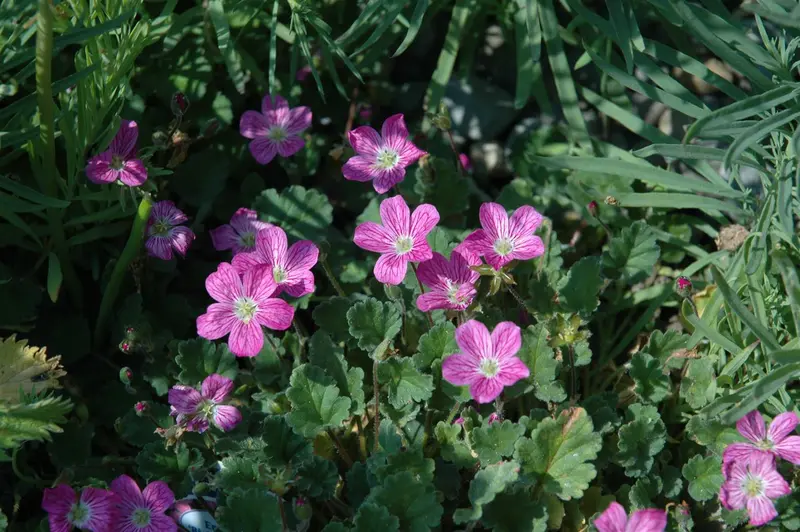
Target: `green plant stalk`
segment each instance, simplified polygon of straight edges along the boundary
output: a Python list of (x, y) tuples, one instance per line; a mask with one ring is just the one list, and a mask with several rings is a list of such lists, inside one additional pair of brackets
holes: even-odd
[[(52, 75), (51, 71), (53, 47), (53, 19), (50, 0), (38, 0), (35, 70), (37, 102), (39, 112), (39, 142), (35, 145), (34, 156), (41, 156), (41, 170), (34, 172), (37, 183), (41, 191), (51, 197), (58, 198), (58, 192), (54, 129), (55, 129), (54, 106), (52, 91)], [(70, 259), (62, 219), (62, 213), (58, 208), (47, 208), (47, 219), (54, 249), (61, 266), (64, 281), (71, 298), (78, 307), (82, 307), (82, 287)]]
[(146, 227), (153, 205), (152, 198), (149, 193), (145, 193), (139, 205), (128, 240), (113, 270), (110, 278), (102, 297), (94, 334), (94, 345), (99, 346), (112, 309), (117, 298), (125, 274), (130, 264), (138, 254), (142, 244)]

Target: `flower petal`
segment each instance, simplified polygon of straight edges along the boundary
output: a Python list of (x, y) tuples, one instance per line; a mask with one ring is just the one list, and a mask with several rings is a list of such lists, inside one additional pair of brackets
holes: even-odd
[(756, 442), (763, 441), (766, 437), (766, 429), (764, 420), (759, 411), (754, 410), (737, 421), (737, 429), (743, 436), (751, 441)]
[(162, 513), (175, 502), (175, 497), (173, 492), (164, 481), (156, 480), (148, 484), (144, 489), (142, 493), (148, 507), (155, 513)]
[(509, 227), (510, 235), (517, 238), (525, 236), (531, 236), (541, 224), (543, 216), (531, 206), (524, 205), (515, 210), (512, 214), (509, 221)]
[(273, 266), (285, 267), (288, 242), (286, 234), (282, 228), (273, 225), (273, 227), (260, 231), (256, 238), (256, 250), (264, 259), (264, 263)]
[(523, 361), (516, 357), (511, 357), (500, 362), (500, 373), (495, 377), (505, 386), (510, 386), (522, 379), (528, 378), (531, 375), (529, 369)]
[(118, 497), (118, 503), (123, 507), (128, 509), (145, 506), (144, 498), (138, 485), (132, 478), (124, 474), (118, 477), (111, 482), (110, 487), (111, 491)]
[(478, 370), (478, 362), (476, 358), (468, 355), (458, 353), (449, 356), (445, 358), (442, 364), (442, 376), (448, 382), (456, 386), (471, 385), (482, 378)]
[(247, 111), (241, 116), (239, 128), (242, 136), (249, 139), (253, 139), (266, 136), (270, 126), (271, 125), (264, 115), (255, 111), (250, 110)]
[[(460, 283), (465, 283), (474, 284), (478, 279), (480, 275), (475, 271), (470, 268), (470, 265), (475, 265), (480, 264), (480, 258), (470, 252), (465, 250), (464, 252), (454, 249), (451, 253), (449, 264), (450, 274), (452, 279)], [(467, 259), (468, 256), (472, 256), (473, 262)]]
[(262, 113), (266, 115), (271, 112), (274, 112), (284, 110), (288, 113), (288, 102), (282, 96), (278, 95), (272, 96), (267, 93), (262, 100)]
[(409, 208), (402, 196), (398, 195), (382, 201), (379, 208), (382, 224), (393, 236), (411, 236), (411, 218)]
[(315, 279), (313, 273), (307, 270), (300, 278), (293, 282), (284, 284), (281, 285), (286, 293), (293, 297), (298, 298), (315, 291)]
[(215, 373), (210, 375), (203, 380), (201, 387), (201, 393), (203, 398), (210, 400), (215, 403), (222, 403), (232, 391), (234, 386), (234, 380)]
[(246, 324), (238, 319), (234, 324), (228, 342), (230, 351), (235, 355), (241, 357), (253, 357), (257, 355), (263, 346), (264, 339), (262, 330), (257, 319), (254, 319)]
[(136, 187), (140, 186), (146, 182), (148, 177), (147, 169), (142, 161), (138, 159), (129, 159), (124, 162), (124, 166), (119, 173), (119, 180), (126, 185), (132, 187)]
[(521, 328), (512, 322), (507, 321), (499, 323), (491, 333), (491, 338), (494, 354), (497, 359), (501, 360), (514, 357), (521, 347)]
[(291, 325), (295, 311), (293, 306), (281, 299), (272, 298), (264, 302), (259, 303), (259, 310), (254, 319), (261, 325), (273, 330), (287, 330)]
[(272, 161), (278, 152), (277, 146), (275, 142), (264, 137), (259, 137), (249, 142), (249, 150), (258, 163), (264, 165)]
[(494, 251), (494, 249), (491, 249), (484, 254), (484, 258), (486, 262), (490, 265), (496, 270), (500, 270), (504, 266), (514, 260), (514, 253), (505, 256), (501, 256)]
[(277, 150), (279, 155), (283, 157), (290, 157), (302, 149), (305, 145), (305, 140), (298, 136), (289, 136), (277, 144)]
[(446, 280), (452, 280), (450, 269), (450, 265), (443, 255), (433, 251), (431, 259), (421, 262), (418, 267), (417, 274), (419, 281), (429, 288), (447, 289)]
[(174, 226), (188, 221), (188, 217), (171, 201), (167, 200), (163, 200), (155, 203), (151, 212), (150, 221), (162, 221), (170, 226)]
[(170, 239), (165, 236), (160, 236), (150, 235), (145, 243), (145, 247), (147, 250), (149, 255), (164, 260), (171, 260), (173, 257), (172, 245)]
[(374, 273), (377, 280), (382, 283), (392, 285), (398, 285), (402, 282), (406, 275), (407, 271), (408, 260), (406, 255), (398, 255), (391, 253), (385, 253), (380, 256), (377, 261), (374, 268)]
[(312, 122), (312, 112), (308, 106), (300, 106), (289, 111), (288, 119), (285, 124), (282, 124), (289, 135), (295, 135), (300, 133), (310, 127)]
[(769, 440), (776, 444), (781, 442), (790, 434), (794, 431), (800, 421), (794, 412), (785, 412), (775, 416), (775, 417), (770, 424), (767, 433)]
[(356, 227), (354, 235), (354, 243), (359, 247), (366, 250), (381, 253), (395, 253), (394, 240), (394, 236), (385, 228), (377, 223), (368, 221), (361, 224)]
[(514, 241), (514, 248), (510, 256), (517, 260), (526, 261), (541, 256), (544, 252), (544, 245), (541, 239), (536, 236), (529, 236), (520, 238)]
[(383, 141), (377, 131), (368, 126), (361, 126), (351, 130), (348, 134), (348, 139), (355, 152), (359, 155), (366, 156), (372, 159), (383, 146)]
[(239, 208), (232, 216), (230, 220), (230, 224), (238, 234), (250, 232), (257, 233), (258, 231), (274, 226), (267, 222), (260, 221), (257, 212), (251, 209), (245, 208)]
[(170, 230), (170, 238), (171, 244), (175, 251), (183, 257), (185, 256), (191, 243), (195, 238), (195, 234), (188, 227), (182, 226), (176, 226)]
[(432, 256), (432, 251), (427, 241), (424, 237), (414, 239), (412, 250), (404, 255), (407, 261), (412, 262), (423, 262), (429, 260)]
[(239, 237), (237, 233), (231, 225), (225, 224), (209, 231), (213, 246), (218, 251), (233, 249), (239, 245)]
[(390, 116), (386, 119), (382, 125), (381, 136), (386, 146), (398, 153), (404, 148), (408, 139), (409, 133), (404, 120), (404, 115), (401, 113)]
[(761, 526), (775, 518), (778, 514), (772, 501), (766, 497), (748, 498), (746, 505), (748, 513), (750, 518), (749, 523), (752, 526)]
[(90, 159), (85, 170), (89, 181), (98, 184), (106, 184), (115, 182), (118, 177), (118, 172), (110, 168), (112, 154), (111, 156), (110, 151), (106, 151)]
[(60, 484), (53, 488), (45, 488), (41, 506), (46, 512), (56, 515), (65, 515), (70, 511), (71, 507), (78, 499), (76, 492), (72, 487), (66, 484)]
[(494, 243), (497, 239), (509, 236), (509, 220), (505, 208), (499, 204), (491, 202), (486, 202), (481, 205), (479, 212), (479, 218), (482, 226), (490, 242)]
[(471, 385), (469, 390), (471, 395), (476, 402), (483, 404), (494, 401), (500, 394), (504, 387), (503, 382), (499, 379), (482, 378)]
[(793, 464), (800, 465), (800, 436), (790, 436), (783, 439), (779, 444), (775, 445), (773, 449), (776, 454), (783, 459), (788, 461)]
[(377, 193), (384, 194), (397, 184), (403, 181), (405, 176), (405, 169), (400, 165), (398, 165), (393, 168), (386, 170), (378, 170), (373, 181), (373, 187)]
[(723, 464), (727, 464), (735, 461), (748, 460), (752, 454), (761, 452), (760, 450), (751, 444), (747, 443), (731, 443), (723, 450)]
[(122, 119), (120, 125), (120, 127), (110, 145), (108, 150), (113, 154), (122, 158), (126, 158), (131, 155), (135, 148), (138, 137), (138, 126), (136, 122)]
[(308, 271), (317, 263), (319, 255), (319, 250), (310, 240), (302, 240), (295, 243), (289, 248), (284, 265), (291, 280)]
[(633, 512), (624, 531), (629, 532), (664, 532), (667, 525), (667, 516), (665, 510), (653, 509), (644, 509)]
[(262, 303), (268, 301), (275, 292), (277, 287), (273, 277), (273, 268), (268, 265), (259, 265), (246, 271), (243, 276), (244, 295), (252, 298), (260, 307)]
[(411, 216), (410, 227), (411, 236), (415, 239), (424, 239), (432, 230), (436, 226), (440, 219), (438, 211), (433, 205), (427, 204), (420, 204), (414, 211)]
[(484, 324), (476, 320), (469, 320), (457, 328), (455, 335), (456, 342), (462, 353), (472, 356), (479, 359), (493, 356), (493, 349), (491, 335)]
[(177, 524), (170, 516), (163, 514), (152, 514), (150, 522), (147, 529), (141, 529), (135, 528), (132, 530), (125, 530), (120, 532), (178, 532), (179, 529)]
[(773, 469), (761, 476), (764, 484), (764, 495), (771, 499), (776, 499), (791, 494), (792, 490), (787, 482), (777, 470)]
[(609, 506), (594, 522), (595, 527), (597, 528), (598, 532), (625, 532), (625, 529), (627, 521), (627, 515), (622, 505), (616, 502), (612, 502)]
[(397, 148), (397, 152), (399, 156), (399, 164), (404, 167), (406, 167), (414, 163), (428, 153), (420, 149), (409, 140), (404, 140)]
[(168, 401), (178, 414), (192, 414), (196, 413), (197, 409), (203, 398), (197, 390), (191, 387), (179, 384), (172, 387), (168, 393)]
[(213, 420), (215, 425), (222, 431), (227, 432), (233, 429), (242, 420), (242, 416), (240, 412), (236, 407), (229, 405), (218, 405), (213, 410)]
[(234, 268), (239, 274), (243, 274), (247, 271), (259, 265), (267, 264), (262, 254), (255, 251), (243, 252), (236, 254), (233, 258), (231, 263)]
[(87, 487), (82, 490), (80, 500), (84, 504), (89, 508), (91, 518), (84, 528), (99, 532), (109, 530), (111, 524), (115, 517), (115, 496), (108, 490), (92, 487)]
[(206, 313), (199, 316), (196, 321), (197, 335), (209, 340), (215, 340), (223, 337), (230, 333), (236, 320), (233, 307), (231, 303), (213, 303), (208, 308)]
[(492, 251), (492, 243), (483, 229), (479, 229), (474, 231), (465, 238), (463, 242), (454, 248), (454, 252), (459, 252), (467, 261), (471, 265), (478, 265), (482, 262), (479, 257), (482, 256), (488, 252)]
[(419, 310), (423, 312), (427, 312), (435, 310), (457, 309), (459, 306), (451, 302), (447, 297), (447, 293), (441, 290), (436, 289), (419, 295), (416, 301), (416, 305)]
[(355, 155), (347, 160), (343, 166), (342, 170), (344, 178), (352, 181), (365, 182), (374, 179), (379, 173), (372, 167), (374, 162), (360, 155)]
[(205, 285), (208, 292), (211, 297), (218, 302), (232, 302), (243, 294), (243, 287), (241, 278), (231, 264), (223, 262), (219, 264), (216, 271), (212, 273), (206, 278)]

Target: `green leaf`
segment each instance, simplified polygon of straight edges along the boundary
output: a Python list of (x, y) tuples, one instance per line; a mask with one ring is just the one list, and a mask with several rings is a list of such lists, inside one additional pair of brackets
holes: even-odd
[(468, 509), (457, 509), (453, 516), (454, 523), (461, 524), (479, 520), (482, 516), (484, 506), (492, 502), (498, 494), (503, 493), (517, 481), (520, 465), (516, 462), (510, 461), (488, 466), (477, 473), (470, 484), (469, 493), (469, 498), (472, 508)]
[(224, 59), (229, 76), (229, 78), (233, 83), (239, 93), (243, 94), (245, 90), (246, 77), (241, 65), (241, 58), (236, 50), (235, 42), (231, 42), (230, 28), (227, 17), (225, 13), (222, 0), (209, 0), (207, 7), (210, 18), (214, 27), (217, 39), (217, 46)]
[(221, 529), (242, 532), (273, 532), (277, 530), (282, 530), (283, 525), (277, 496), (263, 488), (244, 491), (235, 491), (227, 495), (225, 505), (217, 511), (216, 518)]
[(56, 254), (51, 251), (48, 255), (48, 264), (47, 287), (48, 294), (52, 302), (56, 302), (57, 301), (63, 278), (60, 262)]
[(338, 427), (348, 417), (351, 400), (346, 397), (340, 397), (340, 392), (333, 379), (325, 374), (321, 368), (307, 364), (303, 364), (293, 370), (290, 380), (290, 387), (285, 393), (292, 406), (292, 410), (286, 417), (289, 424), (297, 433), (310, 438), (325, 429)]
[(64, 416), (72, 410), (73, 405), (70, 400), (60, 397), (45, 397), (28, 404), (12, 404), (0, 401), (0, 449), (9, 449), (17, 447), (26, 441), (51, 441), (51, 433), (58, 433), (63, 430), (58, 426), (68, 422)]
[(259, 472), (260, 465), (255, 456), (232, 456), (221, 459), (221, 469), (213, 478), (214, 487), (224, 492), (231, 492), (237, 490), (246, 490), (260, 487), (262, 482)]
[(458, 467), (470, 468), (476, 465), (477, 461), (468, 445), (460, 437), (462, 430), (462, 426), (455, 424), (448, 424), (441, 420), (434, 429), (434, 434), (441, 450), (442, 457), (446, 460), (455, 463)]
[(400, 530), (411, 532), (427, 532), (440, 524), (443, 510), (437, 499), (432, 483), (425, 483), (417, 479), (409, 472), (401, 472), (386, 478), (382, 484), (372, 490), (365, 503), (385, 507), (390, 513), (398, 518)]
[(417, 0), (409, 25), (407, 33), (404, 39), (392, 57), (396, 57), (403, 53), (411, 44), (416, 37), (421, 27), (425, 13), (429, 6), (430, 0)]
[(495, 532), (544, 532), (547, 528), (547, 508), (545, 504), (532, 498), (529, 490), (522, 488), (509, 489), (497, 494), (493, 501), (484, 508), (482, 523), (491, 528)]
[[(382, 482), (391, 475), (404, 472), (409, 472), (413, 475), (415, 479), (425, 484), (434, 482), (434, 473), (436, 465), (433, 459), (424, 457), (423, 453), (421, 448), (411, 450), (403, 451), (391, 454), (384, 458), (380, 455), (374, 455), (369, 460), (368, 465), (378, 482)], [(382, 422), (382, 427), (387, 424)], [(381, 463), (382, 458), (385, 462)]]
[[(195, 471), (201, 468), (203, 464), (203, 458), (200, 450), (195, 448), (189, 449), (185, 443), (181, 442), (170, 448), (165, 448), (163, 441), (156, 441), (146, 445), (136, 457), (137, 471), (139, 475), (148, 480), (163, 480), (169, 483), (180, 482), (186, 483), (189, 471)], [(191, 484), (187, 485), (181, 488), (189, 488)]]
[(629, 282), (636, 282), (650, 275), (659, 257), (660, 251), (654, 234), (646, 222), (640, 220), (633, 223), (630, 227), (623, 229), (619, 235), (611, 239), (607, 250), (603, 255), (603, 267), (607, 275), (613, 278), (626, 277)]
[(345, 342), (350, 338), (349, 327), (347, 320), (347, 311), (353, 306), (353, 302), (349, 299), (344, 297), (333, 297), (316, 306), (313, 311), (312, 316), (315, 323), (332, 337), (336, 342)]
[(342, 395), (351, 398), (350, 413), (354, 415), (360, 415), (364, 409), (365, 396), (363, 388), (364, 372), (361, 368), (350, 368), (344, 357), (344, 349), (334, 344), (329, 335), (323, 331), (316, 331), (309, 341), (309, 363), (323, 369), (327, 375), (334, 379)]
[(566, 276), (559, 281), (558, 288), (558, 301), (564, 311), (573, 313), (591, 314), (599, 305), (598, 294), (603, 282), (601, 274), (601, 264), (598, 257), (584, 257), (573, 265)]
[(399, 519), (395, 516), (391, 515), (386, 507), (373, 504), (363, 504), (358, 507), (358, 511), (354, 520), (354, 532), (399, 532)]
[(695, 415), (689, 421), (686, 426), (686, 430), (689, 438), (700, 445), (707, 447), (714, 452), (721, 455), (726, 447), (731, 443), (740, 442), (745, 441), (735, 428), (724, 424), (716, 419), (711, 420), (702, 415)]
[(496, 422), (484, 427), (477, 427), (472, 430), (471, 434), (473, 450), (477, 453), (480, 460), (484, 465), (496, 463), (506, 457), (512, 456), (514, 452), (516, 442), (522, 437), (525, 432), (525, 426), (520, 424), (516, 424), (508, 420), (500, 422)]
[(663, 481), (657, 476), (640, 477), (633, 485), (629, 493), (629, 499), (633, 509), (639, 509), (648, 508), (654, 506), (653, 502), (663, 489)]
[(218, 374), (233, 380), (237, 376), (238, 368), (235, 356), (230, 352), (225, 344), (218, 345), (203, 338), (192, 339), (178, 343), (178, 354), (175, 359), (176, 363), (182, 369), (177, 379), (182, 383), (189, 386), (196, 386), (211, 374)]
[(528, 380), (532, 380), (535, 396), (542, 401), (558, 403), (566, 399), (566, 394), (560, 381), (556, 380), (559, 363), (555, 358), (554, 350), (548, 345), (548, 332), (542, 323), (535, 326), (529, 326), (523, 331), (522, 340), (522, 347), (518, 354), (519, 358), (524, 362), (529, 369), (531, 374)]
[(307, 189), (301, 186), (294, 185), (280, 192), (275, 189), (264, 190), (254, 202), (254, 208), (259, 214), (261, 219), (279, 226), (285, 230), (288, 235), (297, 239), (319, 240), (327, 234), (329, 228), (333, 222), (333, 208), (324, 194), (315, 189)]
[(437, 324), (431, 329), (420, 337), (417, 347), (417, 352), (414, 356), (414, 361), (418, 368), (422, 370), (426, 370), (430, 368), (434, 361), (443, 359), (451, 354), (458, 352), (458, 347), (455, 341), (455, 327), (450, 321), (445, 321)]
[(419, 372), (416, 368), (411, 358), (391, 358), (378, 365), (378, 379), (382, 386), (382, 390), (387, 390), (389, 401), (395, 408), (402, 408), (412, 402), (423, 402), (431, 397), (433, 390), (433, 377)]
[(697, 455), (691, 457), (681, 470), (684, 477), (688, 482), (688, 490), (691, 497), (698, 502), (710, 500), (718, 496), (719, 492), (724, 480), (722, 472), (722, 466), (721, 459), (715, 456), (705, 457)]
[(681, 381), (680, 391), (680, 395), (693, 409), (700, 409), (712, 401), (716, 395), (717, 387), (713, 361), (708, 358), (692, 359), (687, 364), (687, 370)]
[[(358, 340), (358, 347), (369, 352), (374, 350), (386, 341), (386, 345), (399, 333), (402, 323), (401, 313), (395, 304), (387, 302), (383, 303), (372, 297), (364, 301), (360, 301), (351, 306), (346, 315), (350, 334)], [(377, 353), (378, 357), (383, 353)]]
[(163, 441), (159, 435), (154, 432), (154, 423), (160, 428), (167, 428), (174, 425), (174, 418), (168, 414), (170, 410), (168, 406), (160, 403), (150, 403), (150, 418), (138, 416), (133, 408), (128, 408), (125, 414), (122, 418), (118, 428), (120, 437), (128, 443), (135, 446), (142, 447), (149, 443), (159, 441)]
[[(63, 432), (56, 434), (51, 442), (46, 445), (51, 460), (56, 467), (63, 469), (76, 466), (81, 466), (90, 460), (92, 452), (92, 440), (95, 434), (94, 425), (90, 423), (80, 424), (76, 421), (72, 421), (64, 427)], [(152, 421), (150, 427), (152, 433)]]
[[(175, 191), (177, 195), (187, 203), (195, 207), (200, 208), (213, 202), (223, 191), (231, 170), (230, 161), (226, 155), (208, 149), (188, 158), (186, 162), (177, 167), (175, 173), (169, 180), (171, 190)], [(197, 175), (202, 175), (204, 179), (197, 179)]]
[(615, 458), (618, 463), (625, 468), (626, 475), (633, 478), (638, 478), (647, 475), (653, 465), (655, 456), (664, 448), (666, 441), (666, 428), (656, 407), (633, 404), (628, 408), (627, 417), (629, 422), (623, 425), (618, 432), (619, 436), (618, 447), (619, 452)]
[(7, 518), (4, 513), (0, 509), (0, 532), (5, 532), (7, 528), (8, 522)]
[(315, 455), (311, 455), (310, 459), (300, 464), (297, 468), (295, 472), (298, 478), (296, 484), (297, 489), (311, 498), (319, 500), (327, 500), (333, 497), (339, 478), (338, 468), (334, 462)]
[(661, 364), (654, 358), (648, 354), (643, 352), (639, 352), (634, 355), (631, 360), (629, 373), (635, 384), (635, 392), (640, 399), (646, 403), (659, 403), (670, 394), (670, 381), (668, 376), (663, 373)]
[(539, 482), (543, 484), (544, 490), (566, 501), (576, 498), (580, 498), (596, 475), (596, 470), (590, 461), (595, 459), (602, 446), (602, 437), (594, 431), (591, 419), (583, 408), (576, 407), (561, 412), (557, 419), (547, 418), (541, 421), (532, 432), (531, 437), (519, 440), (516, 445), (515, 458), (521, 463), (523, 472), (534, 477)]
[(683, 359), (677, 359), (671, 355), (676, 351), (686, 348), (688, 344), (689, 336), (685, 335), (673, 330), (668, 330), (664, 332), (656, 330), (651, 335), (643, 351), (655, 358), (665, 367), (669, 367), (673, 369), (677, 369), (683, 366)]
[(305, 439), (292, 431), (284, 416), (270, 416), (263, 420), (261, 433), (265, 446), (262, 452), (270, 466), (277, 469), (283, 468), (296, 461), (303, 461), (311, 456), (311, 446)]

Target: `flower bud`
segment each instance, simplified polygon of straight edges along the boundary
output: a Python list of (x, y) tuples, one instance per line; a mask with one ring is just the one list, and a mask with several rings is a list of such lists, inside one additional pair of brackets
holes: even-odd
[(133, 375), (133, 373), (131, 369), (127, 367), (123, 367), (119, 373), (119, 377), (121, 382), (126, 385), (130, 385)]
[(305, 498), (299, 495), (294, 501), (293, 510), (296, 517), (299, 521), (305, 521), (310, 520), (313, 514), (313, 510), (311, 506)]
[(461, 416), (457, 418), (451, 423), (459, 425), (463, 425), (465, 421), (465, 418)]
[(127, 354), (131, 352), (132, 346), (130, 342), (123, 340), (124, 341), (120, 342), (119, 347), (120, 351), (126, 354)]
[(592, 217), (597, 217), (598, 213), (598, 209), (599, 207), (597, 202), (593, 200), (587, 205), (587, 209)]
[(464, 170), (469, 173), (473, 172), (472, 171), (472, 165), (470, 159), (466, 153), (460, 153), (458, 156), (459, 162)]
[(169, 142), (169, 137), (167, 133), (162, 130), (156, 130), (152, 135), (152, 142), (155, 147), (159, 149), (164, 149), (168, 146)]
[(448, 131), (451, 129), (452, 125), (448, 109), (444, 102), (440, 102), (439, 107), (437, 111), (431, 119), (431, 123), (436, 127), (442, 131)]
[(197, 482), (192, 489), (194, 495), (198, 496), (202, 496), (210, 491), (210, 487), (207, 483), (203, 482)]
[(500, 421), (500, 416), (497, 412), (493, 412), (488, 418), (487, 423), (488, 424), (490, 425), (498, 421)]
[(682, 297), (687, 298), (691, 296), (693, 287), (691, 282), (689, 278), (684, 276), (677, 277), (675, 284), (675, 289), (676, 293)]
[(146, 401), (140, 401), (134, 404), (134, 409), (137, 416), (142, 417), (148, 413), (150, 409), (150, 404)]
[(189, 107), (189, 101), (187, 97), (181, 92), (177, 92), (173, 94), (170, 104), (170, 107), (172, 112), (176, 117), (180, 118), (185, 114)]

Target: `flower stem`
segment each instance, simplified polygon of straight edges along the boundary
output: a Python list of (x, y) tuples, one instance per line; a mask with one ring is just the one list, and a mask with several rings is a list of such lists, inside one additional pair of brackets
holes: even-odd
[(320, 263), (322, 266), (325, 274), (328, 279), (331, 283), (337, 293), (341, 297), (347, 297), (347, 295), (338, 281), (335, 277), (327, 261), (327, 256), (322, 256)]
[(119, 293), (125, 274), (130, 264), (138, 254), (144, 238), (145, 229), (153, 206), (152, 199), (149, 193), (144, 193), (138, 208), (128, 240), (113, 270), (109, 281), (103, 294), (94, 333), (94, 343), (96, 347), (100, 345), (112, 310)]
[(459, 409), (461, 405), (461, 403), (457, 401), (449, 412), (445, 422), (448, 425), (450, 425), (457, 414)]
[(366, 435), (363, 431), (363, 426), (361, 416), (356, 416), (356, 422), (358, 433), (359, 447), (359, 451), (360, 457), (362, 461), (366, 461), (368, 456), (367, 449)]
[(354, 464), (348, 453), (341, 440), (334, 430), (330, 428), (326, 430), (337, 448), (340, 455), (348, 467), (352, 467)]
[[(421, 294), (425, 294), (425, 290), (423, 284), (420, 279), (418, 274), (417, 267), (415, 263), (411, 262), (411, 266), (417, 280)], [(430, 312), (425, 312), (426, 317), (430, 328), (433, 328), (434, 324)]]
[(373, 365), (373, 380), (374, 402), (374, 414), (373, 418), (374, 432), (373, 452), (379, 452), (380, 413), (379, 408), (379, 391), (378, 372), (379, 362), (376, 358)]

